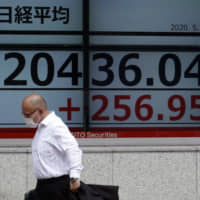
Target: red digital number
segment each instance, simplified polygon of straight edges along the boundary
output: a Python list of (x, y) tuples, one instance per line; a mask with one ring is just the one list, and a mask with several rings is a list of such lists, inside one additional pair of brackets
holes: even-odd
[(128, 100), (130, 99), (130, 95), (116, 95), (115, 98), (115, 109), (119, 109), (124, 110), (124, 114), (123, 116), (119, 116), (115, 115), (113, 116), (114, 120), (120, 121), (124, 121), (128, 119), (130, 117), (131, 111), (129, 106), (124, 104), (120, 103), (121, 100)]
[[(191, 109), (200, 109), (200, 99), (200, 95), (195, 95), (191, 96)], [(198, 116), (190, 115), (190, 119), (193, 120), (200, 120), (200, 116)], [(196, 101), (198, 101), (199, 99), (199, 102)]]
[[(117, 121), (124, 121), (129, 119), (131, 115), (131, 110), (130, 106), (121, 102), (126, 100), (130, 101), (131, 97), (130, 95), (115, 95), (114, 98), (114, 109), (115, 111), (119, 111), (117, 115), (116, 112), (113, 116), (113, 119)], [(135, 105), (135, 114), (138, 119), (142, 121), (144, 121), (151, 120), (154, 112), (152, 107), (149, 103), (145, 103), (144, 101), (151, 100), (151, 95), (143, 95), (137, 98)], [(168, 116), (170, 121), (175, 121), (179, 120), (185, 115), (186, 109), (186, 103), (184, 98), (180, 95), (173, 95), (169, 97), (168, 102), (168, 106), (169, 110), (176, 114), (172, 116)], [(108, 106), (108, 99), (106, 96), (102, 95), (96, 95), (92, 97), (92, 101), (100, 100), (101, 104), (99, 108), (96, 112), (92, 117), (92, 120), (102, 120), (106, 121), (111, 120), (109, 116), (103, 114), (106, 110)], [(200, 95), (194, 95), (192, 96), (191, 97), (191, 110), (196, 110), (196, 111), (200, 109)], [(200, 115), (197, 115), (191, 114), (190, 117), (191, 120), (200, 120)]]
[(168, 101), (168, 107), (171, 111), (175, 112), (179, 112), (177, 116), (171, 116), (168, 118), (172, 121), (180, 120), (183, 117), (185, 113), (186, 107), (185, 101), (183, 97), (179, 95), (174, 95), (170, 97)]
[(109, 120), (109, 116), (102, 116), (101, 114), (106, 110), (108, 103), (108, 98), (107, 100), (106, 96), (102, 95), (96, 95), (92, 97), (92, 100), (101, 100), (102, 104), (100, 107), (100, 109), (92, 116), (92, 120)]
[[(136, 102), (135, 107), (135, 113), (137, 118), (142, 121), (146, 121), (151, 119), (153, 114), (153, 109), (151, 105), (149, 104), (145, 104), (143, 103), (142, 105), (142, 101), (150, 99), (148, 100), (151, 100), (151, 95), (144, 95), (140, 97), (139, 97)], [(147, 114), (144, 117), (142, 114), (142, 109), (145, 109)]]

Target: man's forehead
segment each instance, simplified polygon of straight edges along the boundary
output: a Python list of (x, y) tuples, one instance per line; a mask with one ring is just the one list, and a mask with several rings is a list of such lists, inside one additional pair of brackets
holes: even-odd
[(36, 107), (30, 102), (32, 101), (27, 101), (25, 100), (22, 105), (22, 109), (24, 110), (28, 110), (28, 111), (33, 109)]

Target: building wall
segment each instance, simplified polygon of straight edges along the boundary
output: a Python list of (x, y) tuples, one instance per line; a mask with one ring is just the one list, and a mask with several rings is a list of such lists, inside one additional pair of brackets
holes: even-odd
[[(97, 146), (81, 146), (84, 153), (83, 159), (84, 169), (82, 175), (82, 180), (86, 183), (107, 184), (118, 185), (120, 200), (175, 200), (195, 200), (199, 199), (199, 192), (200, 186), (199, 182), (200, 166), (199, 146)], [(25, 192), (33, 188), (34, 188), (36, 181), (32, 173), (31, 149), (28, 147), (0, 147), (0, 200), (22, 200)]]

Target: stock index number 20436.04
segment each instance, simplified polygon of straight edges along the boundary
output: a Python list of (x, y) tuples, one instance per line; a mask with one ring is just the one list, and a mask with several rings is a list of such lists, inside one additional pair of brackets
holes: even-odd
[[(117, 86), (117, 81), (124, 87), (135, 87), (139, 86), (145, 82), (146, 86), (154, 86), (154, 79), (157, 79), (162, 87), (171, 87), (176, 86), (182, 82), (184, 86), (185, 80), (192, 81), (192, 87), (200, 87), (200, 54), (191, 54), (186, 61), (184, 54), (172, 53), (159, 53), (150, 55), (143, 53), (125, 53), (118, 55), (114, 53), (101, 52), (91, 54), (90, 62), (89, 66), (91, 87), (102, 87)], [(54, 81), (61, 78), (70, 79), (71, 86), (77, 86), (81, 83), (79, 80), (83, 78), (83, 65), (82, 54), (77, 52), (70, 53), (58, 52), (54, 57), (54, 53), (44, 52), (34, 52), (27, 55), (22, 52), (5, 52), (2, 66), (6, 69), (4, 80), (4, 86), (15, 85), (19, 85), (24, 86), (28, 85), (28, 80), (33, 82), (37, 86), (49, 86)], [(26, 75), (22, 75), (28, 72), (30, 75), (30, 79)]]

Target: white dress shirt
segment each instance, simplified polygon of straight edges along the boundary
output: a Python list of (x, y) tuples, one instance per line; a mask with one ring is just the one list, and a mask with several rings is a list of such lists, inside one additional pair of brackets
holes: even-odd
[(57, 177), (68, 174), (71, 177), (80, 178), (80, 173), (83, 168), (82, 163), (82, 152), (79, 148), (78, 144), (76, 140), (62, 120), (57, 116), (52, 111), (47, 117), (40, 122), (35, 135), (32, 142), (32, 147), (33, 171), (37, 179), (43, 179)]

